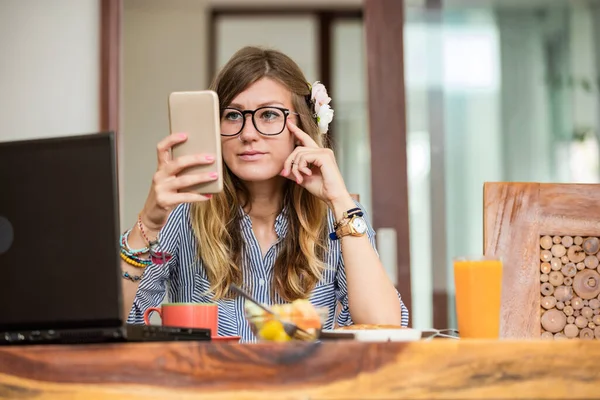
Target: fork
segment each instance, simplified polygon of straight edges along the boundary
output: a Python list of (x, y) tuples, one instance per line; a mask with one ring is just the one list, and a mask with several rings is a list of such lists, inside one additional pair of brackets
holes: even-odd
[(281, 320), (277, 314), (267, 307), (265, 306), (255, 299), (249, 294), (235, 284), (231, 284), (230, 286), (232, 290), (233, 290), (239, 294), (247, 300), (253, 303), (259, 307), (263, 310), (275, 317), (275, 319), (281, 323), (286, 334), (291, 338), (292, 338), (299, 333), (299, 338), (303, 337), (306, 338), (313, 338), (313, 335), (293, 323)]

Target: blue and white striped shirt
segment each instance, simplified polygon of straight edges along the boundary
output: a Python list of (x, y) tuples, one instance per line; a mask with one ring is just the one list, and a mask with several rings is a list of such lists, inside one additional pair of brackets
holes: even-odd
[[(147, 308), (160, 306), (168, 289), (170, 302), (214, 302), (209, 293), (210, 284), (205, 270), (197, 255), (197, 243), (191, 225), (189, 204), (181, 204), (175, 208), (160, 233), (161, 250), (169, 252), (173, 257), (165, 264), (152, 264), (148, 266), (141, 281), (127, 322), (131, 324), (143, 324), (143, 314)], [(275, 219), (275, 230), (279, 239), (267, 252), (263, 258), (260, 246), (253, 232), (251, 218), (242, 211), (241, 231), (243, 242), (242, 270), (244, 279), (250, 279), (252, 294), (257, 300), (265, 304), (271, 304), (270, 284), (272, 280), (275, 261), (282, 247), (281, 241), (288, 229), (287, 211), (285, 208)], [(337, 318), (337, 325), (342, 326), (352, 325), (348, 303), (347, 282), (340, 241), (329, 241), (325, 269), (322, 277), (311, 293), (309, 299), (315, 307), (329, 307), (329, 318), (322, 329), (333, 329), (337, 303), (341, 303), (341, 310)], [(241, 336), (243, 342), (256, 340), (244, 315), (244, 300), (240, 297), (217, 300), (219, 309), (218, 336)], [(408, 326), (408, 311), (398, 294), (402, 310), (402, 326)], [(366, 235), (375, 249), (375, 232), (367, 219), (368, 230)], [(329, 231), (333, 231), (334, 217), (331, 210), (328, 215)]]

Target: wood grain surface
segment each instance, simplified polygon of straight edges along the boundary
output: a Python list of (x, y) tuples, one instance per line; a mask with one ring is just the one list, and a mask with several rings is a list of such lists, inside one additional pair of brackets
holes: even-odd
[(0, 398), (19, 399), (139, 399), (143, 398), (214, 399), (421, 399), (464, 399), (505, 398), (572, 399), (600, 397), (600, 370), (596, 367), (600, 355), (600, 343), (595, 341), (465, 341), (440, 339), (406, 343), (365, 343), (342, 341), (317, 344), (213, 344), (188, 342), (62, 346), (0, 347)]
[(540, 320), (540, 251), (539, 240), (542, 235), (600, 236), (600, 185), (582, 184), (499, 183), (484, 184), (484, 254), (502, 257), (504, 265), (501, 323), (501, 338), (539, 338), (541, 333)]

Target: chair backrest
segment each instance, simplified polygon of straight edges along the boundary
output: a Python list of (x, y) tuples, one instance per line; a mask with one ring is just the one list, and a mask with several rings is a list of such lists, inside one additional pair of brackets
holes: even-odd
[(495, 183), (484, 183), (484, 255), (502, 256), (504, 264), (501, 322), (501, 337), (508, 338), (571, 337), (600, 338), (600, 269), (599, 265), (600, 209), (600, 185), (586, 184)]

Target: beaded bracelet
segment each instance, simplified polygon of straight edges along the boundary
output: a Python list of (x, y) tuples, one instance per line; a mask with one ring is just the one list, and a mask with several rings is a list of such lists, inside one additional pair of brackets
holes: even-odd
[(137, 224), (143, 238), (145, 239), (148, 244), (148, 247), (152, 247), (153, 242), (154, 243), (156, 243), (158, 242), (157, 238), (155, 241), (151, 241), (148, 237), (145, 232), (141, 218), (141, 214), (138, 215)]
[(136, 282), (142, 279), (142, 276), (136, 275), (131, 275), (126, 271), (124, 271), (122, 275), (124, 279), (127, 279), (133, 282)]
[(121, 253), (121, 259), (127, 263), (128, 264), (133, 266), (137, 268), (146, 268), (147, 266), (152, 264), (152, 261), (138, 258), (136, 259), (130, 257), (123, 253)]
[(140, 249), (131, 249), (131, 247), (128, 242), (128, 238), (130, 233), (131, 233), (131, 229), (129, 229), (121, 235), (121, 250), (126, 254), (129, 256), (135, 256), (148, 253), (151, 249), (149, 247), (145, 247)]
[(146, 268), (147, 266), (152, 264), (152, 261), (139, 258), (140, 257), (132, 257), (122, 252), (121, 251), (120, 255), (123, 260), (127, 263), (135, 267), (140, 268)]
[(137, 224), (142, 236), (148, 244), (150, 256), (151, 261), (156, 264), (164, 264), (169, 261), (173, 256), (167, 252), (162, 252), (154, 250), (159, 246), (158, 236), (155, 241), (150, 241), (143, 228), (143, 224), (141, 220), (141, 213), (138, 216)]

